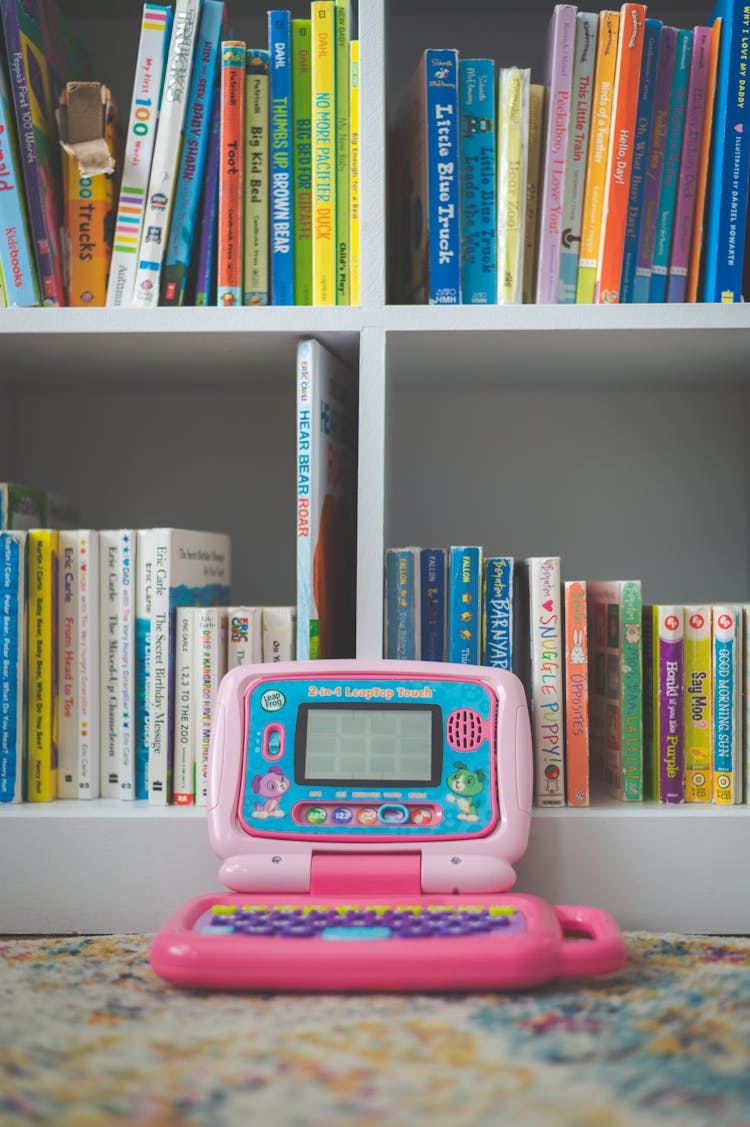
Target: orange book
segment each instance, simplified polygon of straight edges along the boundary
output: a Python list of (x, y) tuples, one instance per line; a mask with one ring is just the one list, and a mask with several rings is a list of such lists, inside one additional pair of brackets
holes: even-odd
[(563, 588), (564, 605), (565, 655), (564, 673), (566, 781), (567, 801), (569, 806), (589, 806), (589, 744), (587, 586), (585, 581), (566, 581)]
[(695, 207), (688, 274), (688, 283), (685, 302), (695, 303), (697, 299), (703, 238), (703, 225), (706, 193), (712, 136), (713, 116), (722, 21), (719, 17), (713, 22), (710, 60), (703, 134), (697, 180)]
[(221, 46), (220, 166), (219, 173), (217, 304), (221, 306), (242, 305), (243, 263), (244, 104), (245, 98), (246, 44), (238, 41), (224, 41)]
[(602, 223), (598, 259), (598, 269), (594, 300), (598, 303), (617, 303), (620, 299), (622, 266), (629, 201), (646, 13), (646, 5), (629, 3), (621, 7), (615, 82)]

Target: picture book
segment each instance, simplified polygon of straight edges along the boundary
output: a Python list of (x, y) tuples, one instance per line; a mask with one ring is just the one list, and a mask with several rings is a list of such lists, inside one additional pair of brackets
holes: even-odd
[[(494, 304), (497, 299), (496, 231), (497, 193), (495, 106), (495, 65), (492, 59), (461, 59), (459, 65), (460, 152), (461, 254), (461, 299), (465, 304)], [(517, 96), (514, 105), (519, 115), (518, 127), (520, 123), (521, 98)], [(517, 186), (520, 161), (516, 161), (513, 170)], [(508, 168), (506, 163), (506, 192), (507, 188)], [(517, 194), (513, 200), (517, 206)]]
[(349, 194), (350, 212), (350, 303), (354, 306), (359, 306), (361, 299), (361, 243), (360, 220), (361, 168), (360, 124), (359, 44), (358, 40), (351, 40), (350, 45), (350, 189)]
[(610, 134), (595, 292), (595, 300), (600, 304), (619, 303), (622, 266), (638, 105), (646, 7), (641, 4), (626, 3), (621, 7), (615, 82), (613, 96)]
[(685, 782), (685, 802), (710, 802), (712, 797), (712, 724), (711, 719), (712, 697), (712, 614), (710, 605), (694, 605), (685, 607), (684, 682)]
[(200, 197), (204, 179), (212, 110), (216, 87), (224, 11), (224, 0), (203, 0), (186, 112), (184, 135), (177, 173), (172, 212), (165, 249), (159, 305), (183, 305), (187, 280), (193, 259)]
[(447, 554), (445, 548), (435, 548), (425, 547), (420, 550), (419, 579), (420, 606), (419, 610), (420, 630), (419, 656), (422, 661), (446, 661), (447, 627)]
[(420, 549), (415, 547), (385, 549), (385, 657), (394, 660), (418, 660), (420, 656), (420, 618), (421, 604), (420, 581)]
[(171, 34), (173, 16), (171, 7), (145, 3), (142, 12), (140, 36), (122, 169), (122, 175), (116, 216), (113, 249), (107, 295), (107, 305), (111, 307), (128, 306), (132, 304), (147, 191), (161, 99), (163, 75)]
[(214, 98), (207, 152), (205, 177), (200, 208), (200, 220), (198, 250), (194, 287), (194, 305), (199, 306), (216, 305), (216, 220), (218, 204), (219, 154), (220, 116), (221, 100), (217, 89)]
[(750, 792), (748, 788), (750, 784), (750, 643), (750, 604), (744, 604), (742, 608), (742, 652), (742, 765), (745, 802)]
[(350, 8), (351, 0), (335, 0), (334, 6), (335, 24), (335, 107), (336, 199), (336, 304), (347, 306), (350, 302), (350, 259), (349, 200), (350, 154), (349, 150), (350, 128), (350, 109), (349, 102), (350, 74), (349, 70)]
[(357, 387), (354, 374), (337, 356), (314, 339), (303, 339), (298, 343), (297, 364), (297, 659), (354, 657), (356, 608)]
[(499, 70), (498, 97), (497, 205), (497, 303), (521, 303), (522, 297), (526, 204), (529, 69), (505, 68)]
[(13, 483), (0, 483), (0, 531), (11, 530), (25, 530), (46, 526), (47, 496), (44, 491)]
[(102, 796), (131, 800), (136, 797), (135, 736), (136, 653), (135, 636), (136, 612), (136, 531), (131, 528), (100, 531), (100, 772)]
[(448, 558), (448, 612), (447, 619), (448, 661), (460, 664), (478, 665), (481, 659), (482, 607), (482, 548), (478, 546), (450, 546)]
[(152, 530), (139, 528), (136, 532), (136, 615), (135, 748), (135, 798), (140, 800), (149, 798), (148, 775), (150, 740), (150, 722), (147, 687), (151, 676), (152, 644), (151, 620), (154, 602), (155, 572)]
[(562, 304), (575, 303), (584, 191), (591, 118), (598, 21), (596, 14), (579, 11), (576, 16), (574, 67), (572, 83), (570, 119), (563, 202), (558, 302)]
[(704, 228), (712, 142), (719, 53), (722, 19), (716, 19), (712, 27), (711, 48), (705, 113), (698, 169), (695, 208), (692, 232), (686, 301), (692, 303), (697, 302), (704, 237)]
[(244, 143), (245, 147), (245, 175), (244, 208), (243, 305), (268, 305), (270, 298), (269, 241), (269, 59), (267, 50), (249, 49), (246, 54), (245, 117)]
[(23, 177), (18, 148), (16, 127), (6, 75), (4, 42), (0, 33), (0, 271), (3, 277), (6, 305), (24, 307), (40, 305), (40, 296), (33, 244), (29, 232)]
[(262, 661), (267, 662), (282, 662), (295, 660), (296, 654), (296, 607), (290, 606), (271, 606), (262, 608)]
[(27, 797), (30, 802), (55, 800), (58, 794), (58, 581), (58, 564), (59, 534), (57, 530), (35, 529), (29, 531), (27, 538), (28, 596), (27, 636)]
[(568, 806), (588, 806), (590, 799), (589, 729), (588, 706), (588, 640), (587, 585), (585, 581), (565, 581), (563, 585), (563, 614), (565, 638), (564, 693), (566, 780), (566, 797)]
[(174, 204), (177, 176), (182, 149), (202, 0), (176, 0), (173, 25), (165, 68), (163, 90), (146, 197), (133, 298), (133, 303), (140, 307), (155, 307), (159, 302), (164, 256)]
[(642, 657), (643, 661), (643, 735), (644, 757), (644, 795), (656, 801), (673, 804), (684, 802), (685, 761), (684, 750), (684, 607), (672, 605), (648, 605), (643, 607)]
[(548, 31), (546, 67), (547, 109), (542, 161), (540, 205), (538, 236), (538, 256), (536, 298), (537, 304), (557, 304), (563, 224), (563, 203), (575, 49), (576, 5), (558, 3), (554, 8)]
[(294, 249), (294, 297), (296, 305), (313, 305), (312, 225), (312, 24), (310, 19), (293, 19), (292, 24), (292, 107), (293, 129), (294, 209), (295, 226)]
[(536, 279), (536, 239), (541, 168), (542, 136), (546, 93), (543, 84), (532, 83), (529, 88), (529, 126), (527, 156), (528, 160), (523, 273), (522, 286), (522, 303), (531, 305), (535, 300)]
[(592, 304), (595, 297), (599, 250), (600, 246), (609, 149), (620, 18), (618, 11), (601, 11), (598, 21), (597, 47), (592, 104), (589, 149), (587, 158), (575, 303)]
[(394, 216), (391, 230), (394, 270), (395, 300), (404, 303), (454, 304), (460, 303), (460, 233), (458, 103), (458, 58), (456, 50), (430, 50), (423, 54), (410, 82), (395, 123), (392, 144), (393, 199), (397, 200), (398, 213)]
[(658, 206), (649, 298), (651, 304), (666, 301), (667, 281), (675, 213), (686, 104), (693, 40), (692, 33), (684, 28), (677, 31), (677, 40), (670, 109), (661, 186)]
[(741, 673), (742, 647), (742, 612), (740, 607), (733, 605), (714, 604), (712, 610), (713, 696), (712, 709), (713, 761), (712, 765), (713, 803), (722, 806), (740, 804), (743, 799)]
[(67, 530), (59, 533), (58, 610), (59, 732), (59, 764), (58, 797), (88, 799), (100, 797), (100, 705), (99, 682), (100, 644), (99, 616), (100, 602), (100, 552), (99, 533), (95, 530)]
[(645, 193), (646, 177), (650, 146), (662, 27), (661, 21), (648, 18), (645, 22), (640, 84), (633, 150), (633, 155), (620, 287), (621, 291), (620, 299), (621, 303), (632, 303)]
[[(294, 226), (293, 203), (294, 183), (293, 176), (291, 18), (289, 11), (275, 10), (268, 13), (268, 47), (270, 58), (270, 127), (271, 134), (270, 209), (271, 301), (273, 305), (294, 305)], [(333, 50), (333, 31), (331, 27), (331, 50)]]
[(217, 305), (226, 308), (243, 304), (244, 190), (244, 167), (245, 157), (244, 134), (246, 63), (246, 44), (241, 41), (223, 41), (221, 45), (221, 99), (217, 253)]
[(748, 183), (748, 163), (750, 159), (750, 103), (746, 96), (748, 45), (750, 38), (750, 7), (735, 0), (717, 0), (709, 22), (722, 19), (714, 116), (714, 129), (707, 208), (705, 248), (705, 269), (701, 295), (706, 302), (740, 302), (741, 289), (746, 220)]
[(621, 800), (638, 801), (643, 798), (642, 642), (642, 597), (640, 580), (587, 581), (587, 605), (589, 652), (589, 730), (591, 763), (608, 793)]
[(173, 801), (176, 806), (194, 805), (195, 801), (195, 750), (197, 735), (197, 717), (200, 695), (200, 683), (196, 679), (199, 671), (196, 654), (197, 644), (197, 617), (200, 613), (200, 608), (188, 606), (175, 608), (175, 708), (174, 731), (174, 784)]
[(227, 610), (227, 668), (231, 669), (240, 665), (255, 664), (262, 661), (262, 608), (257, 606), (229, 606)]
[(332, 0), (316, 0), (311, 4), (312, 24), (312, 173), (313, 297), (315, 305), (335, 305), (338, 299), (338, 250), (336, 228), (338, 209), (337, 189), (336, 64), (336, 10)]
[(484, 559), (482, 609), (483, 618), (482, 635), (482, 664), (513, 671), (513, 648), (514, 558), (507, 556), (491, 556)]
[(641, 211), (641, 222), (632, 301), (636, 303), (647, 303), (649, 299), (659, 208), (659, 203), (670, 118), (670, 109), (677, 45), (677, 29), (664, 26), (662, 30), (655, 87), (652, 123)]
[(219, 684), (226, 671), (226, 640), (227, 622), (225, 610), (215, 607), (201, 607), (195, 622), (196, 636), (194, 650), (196, 665), (195, 683), (197, 687), (197, 704), (195, 752), (195, 803), (200, 806), (207, 805), (209, 750), (213, 712)]
[(560, 557), (530, 557), (515, 562), (516, 597), (515, 602), (515, 671), (524, 685), (530, 710), (534, 759), (534, 802), (541, 806), (565, 806), (565, 780), (563, 694), (564, 643), (561, 596)]
[(24, 801), (26, 790), (26, 637), (27, 623), (26, 580), (26, 531), (0, 531), (0, 667), (1, 679), (0, 700), (0, 803), (18, 803)]

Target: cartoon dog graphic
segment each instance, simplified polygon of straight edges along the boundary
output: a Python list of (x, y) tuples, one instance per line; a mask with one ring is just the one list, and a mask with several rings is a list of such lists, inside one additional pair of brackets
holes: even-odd
[(278, 767), (272, 766), (265, 775), (256, 775), (252, 781), (252, 791), (264, 798), (263, 802), (254, 802), (254, 809), (251, 816), (257, 818), (284, 817), (285, 813), (279, 806), (280, 797), (289, 789), (290, 781)]
[(447, 796), (447, 801), (456, 803), (459, 808), (458, 819), (475, 822), (479, 820), (478, 807), (478, 797), (484, 790), (486, 775), (483, 769), (470, 770), (464, 762), (456, 762), (454, 771), (446, 780), (448, 786), (452, 793)]

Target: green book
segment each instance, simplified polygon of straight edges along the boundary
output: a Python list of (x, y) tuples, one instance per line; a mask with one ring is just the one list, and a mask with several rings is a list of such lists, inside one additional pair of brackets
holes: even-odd
[(350, 301), (350, 111), (349, 105), (350, 87), (349, 56), (349, 10), (350, 0), (335, 0), (335, 19), (336, 41), (335, 63), (336, 151), (336, 305), (348, 305)]
[(311, 19), (293, 19), (292, 24), (292, 106), (294, 155), (293, 176), (295, 228), (294, 251), (295, 305), (311, 305), (313, 301), (312, 272), (312, 146)]
[(268, 305), (270, 288), (269, 263), (269, 52), (261, 49), (248, 49), (246, 57), (245, 136), (244, 248), (243, 265), (243, 305)]

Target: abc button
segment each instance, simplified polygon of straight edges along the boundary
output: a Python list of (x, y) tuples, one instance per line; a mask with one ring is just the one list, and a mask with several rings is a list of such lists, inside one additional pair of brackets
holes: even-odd
[(327, 814), (326, 810), (320, 807), (311, 807), (306, 812), (306, 818), (309, 823), (316, 825), (324, 823), (327, 818)]
[(406, 823), (409, 817), (409, 813), (406, 807), (400, 804), (383, 804), (378, 811), (378, 818), (381, 823), (387, 825), (400, 825)]

